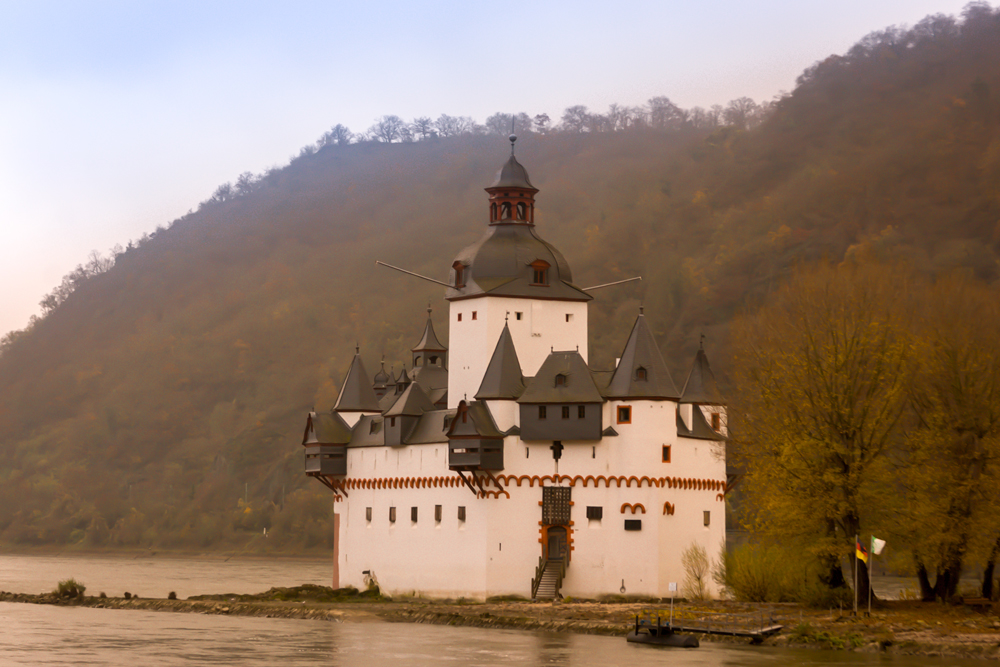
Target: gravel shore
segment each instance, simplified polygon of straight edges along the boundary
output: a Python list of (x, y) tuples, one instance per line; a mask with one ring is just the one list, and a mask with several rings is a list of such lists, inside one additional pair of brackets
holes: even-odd
[[(87, 596), (67, 599), (52, 593), (37, 595), (0, 592), (0, 601), (39, 604), (72, 605), (98, 608), (323, 620), (337, 622), (404, 622), (623, 636), (632, 627), (636, 613), (652, 607), (666, 609), (665, 603), (573, 601), (556, 602), (500, 601), (446, 601), (415, 598), (390, 600), (354, 591), (341, 591), (315, 586), (275, 589), (256, 595), (230, 595), (198, 596), (182, 600)], [(784, 627), (782, 631), (766, 640), (763, 645), (804, 647), (913, 655), (946, 656), (1000, 660), (1000, 618), (997, 605), (987, 609), (906, 601), (882, 603), (870, 616), (854, 616), (838, 610), (816, 610), (788, 604), (760, 605), (715, 601), (698, 603), (682, 602), (675, 605), (675, 617), (722, 613), (762, 612)], [(747, 643), (746, 639), (700, 635), (700, 640)]]

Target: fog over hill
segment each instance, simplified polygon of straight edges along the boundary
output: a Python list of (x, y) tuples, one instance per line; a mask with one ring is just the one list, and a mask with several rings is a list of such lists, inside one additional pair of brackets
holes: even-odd
[[(268, 526), (268, 548), (314, 547), (328, 540), (329, 495), (303, 476), (300, 436), (306, 410), (331, 408), (357, 341), (372, 372), (382, 356), (398, 371), (421, 332), (428, 301), (439, 333), (447, 337), (443, 288), (375, 266), (376, 258), (445, 281), (455, 253), (479, 236), (488, 222), (485, 188), (510, 151), (502, 133), (438, 135), (413, 142), (322, 142), (282, 168), (222, 190), (197, 210), (105, 263), (87, 268), (51, 301), (44, 317), (2, 341), (0, 361), (0, 539), (9, 542), (202, 548), (244, 544)], [(927, 273), (964, 266), (985, 282), (997, 280), (1000, 225), (1000, 16), (983, 4), (958, 21), (933, 16), (909, 30), (887, 29), (805, 71), (793, 93), (775, 103), (760, 124), (723, 118), (714, 124), (682, 110), (661, 123), (647, 117), (615, 124), (591, 114), (559, 131), (522, 128), (516, 151), (538, 189), (537, 232), (564, 252), (578, 285), (593, 285), (640, 275), (644, 281), (595, 292), (591, 315), (593, 365), (611, 367), (641, 303), (679, 383), (702, 332), (715, 368), (725, 378), (727, 322), (766, 292), (795, 264), (860, 255), (905, 258)]]

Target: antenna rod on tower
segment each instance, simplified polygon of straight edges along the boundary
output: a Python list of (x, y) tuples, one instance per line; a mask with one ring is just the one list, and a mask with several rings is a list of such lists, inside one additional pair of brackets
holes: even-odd
[(454, 287), (447, 283), (430, 278), (392, 265), (378, 260), (376, 260), (376, 265), (381, 265), (390, 268), (408, 275), (416, 277), (426, 281), (449, 287)]
[(603, 288), (622, 284), (634, 281), (640, 281), (642, 280), (641, 276), (631, 278), (614, 282), (603, 284), (585, 288), (582, 288), (583, 291), (590, 291)]

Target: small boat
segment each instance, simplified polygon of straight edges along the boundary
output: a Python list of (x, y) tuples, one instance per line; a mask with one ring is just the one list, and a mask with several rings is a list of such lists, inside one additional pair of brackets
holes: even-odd
[(669, 623), (662, 624), (658, 615), (655, 619), (647, 618), (641, 618), (637, 614), (635, 628), (626, 635), (627, 642), (663, 646), (689, 648), (696, 648), (700, 646), (699, 640), (694, 636), (675, 633)]

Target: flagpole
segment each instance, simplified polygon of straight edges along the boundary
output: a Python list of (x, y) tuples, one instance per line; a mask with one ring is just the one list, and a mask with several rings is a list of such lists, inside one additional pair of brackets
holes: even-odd
[(869, 555), (869, 561), (866, 565), (866, 567), (868, 578), (868, 616), (871, 617), (872, 584), (871, 581), (872, 568), (874, 560), (874, 555), (873, 550), (870, 550)]
[(857, 592), (858, 584), (858, 566), (857, 547), (859, 536), (857, 533), (855, 539), (855, 543), (852, 549), (852, 554), (855, 562), (854, 565), (854, 603), (853, 607), (854, 615), (857, 616), (858, 610), (858, 596)]

